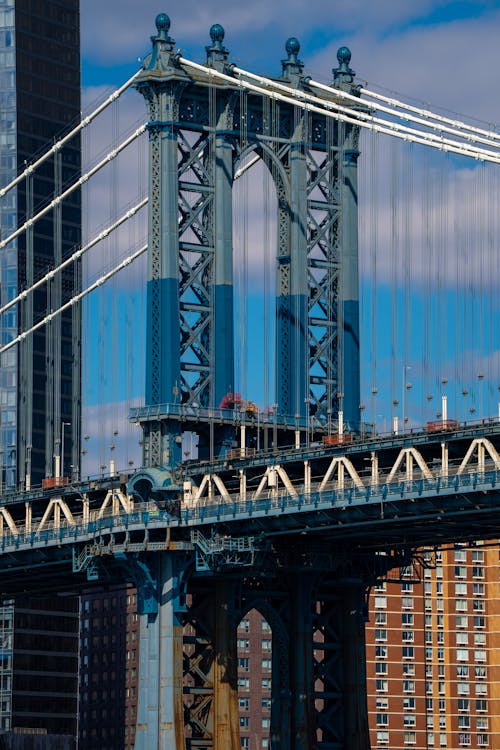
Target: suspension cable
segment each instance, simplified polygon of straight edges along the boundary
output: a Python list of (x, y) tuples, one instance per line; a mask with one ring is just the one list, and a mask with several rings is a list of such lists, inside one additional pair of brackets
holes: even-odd
[(99, 278), (83, 291), (74, 296), (64, 304), (56, 310), (50, 313), (28, 329), (0, 348), (0, 355), (5, 352), (24, 339), (33, 332), (47, 324), (67, 309), (73, 306), (90, 293), (106, 282), (109, 279), (134, 261), (147, 250), (149, 245), (145, 244), (131, 255), (126, 258), (115, 267)]
[(38, 159), (30, 165), (7, 185), (0, 190), (0, 198), (4, 197), (7, 193), (17, 185), (27, 176), (40, 166), (60, 149), (84, 128), (90, 124), (93, 120), (126, 91), (133, 83), (142, 69), (136, 72), (132, 77), (116, 90), (92, 112), (81, 120), (77, 126), (58, 141)]
[(86, 252), (103, 240), (126, 221), (131, 218), (148, 203), (148, 197), (145, 197), (137, 204), (130, 209), (113, 223), (103, 230), (85, 245), (77, 250), (58, 266), (52, 269), (39, 279), (31, 286), (25, 289), (15, 297), (0, 308), (0, 316), (16, 304), (24, 299), (36, 289), (54, 277), (58, 273), (73, 262), (77, 260)]
[(19, 236), (29, 227), (33, 225), (37, 220), (41, 218), (58, 205), (99, 171), (108, 164), (135, 140), (146, 131), (146, 125), (144, 124), (133, 133), (113, 150), (108, 153), (102, 160), (91, 169), (83, 175), (33, 217), (28, 220), (5, 239), (0, 242), (0, 249), (2, 249)]
[[(420, 131), (377, 118), (359, 111), (355, 113), (333, 102), (328, 102), (302, 91), (292, 89), (271, 79), (260, 78), (263, 85), (259, 86), (239, 77), (238, 82), (247, 89), (283, 102), (298, 106), (329, 117), (377, 132), (387, 134), (411, 142), (429, 146), (437, 149), (496, 163), (500, 163), (500, 154), (489, 151), (439, 137), (433, 134)], [(180, 63), (206, 73), (208, 69), (204, 66), (180, 57)], [(234, 84), (236, 80), (232, 76), (210, 69), (212, 76)], [(286, 96), (274, 90), (270, 91), (266, 86), (272, 85), (274, 89), (283, 88), (286, 92)], [(349, 111), (349, 115), (343, 114), (342, 110)], [(329, 111), (333, 106), (337, 110), (334, 112)]]
[[(495, 147), (499, 146), (500, 136), (493, 132), (485, 131), (468, 125), (464, 122), (441, 117), (428, 110), (419, 109), (395, 100), (390, 100), (386, 97), (381, 97), (393, 103), (393, 107), (376, 104), (377, 111), (385, 112), (392, 116), (422, 125), (429, 128), (457, 136), (474, 143), (481, 143)], [(331, 94), (333, 92), (354, 103), (362, 103), (373, 106), (364, 99), (339, 89), (335, 89), (331, 87), (312, 80), (307, 80), (308, 85)], [(398, 111), (395, 107), (404, 108), (417, 113), (421, 116), (416, 116)], [(361, 89), (361, 93), (374, 98), (378, 97), (366, 89)], [(453, 127), (439, 124), (442, 121), (451, 123)], [(488, 137), (482, 137), (483, 133)]]
[[(326, 101), (304, 91), (291, 90), (289, 86), (236, 67), (232, 71), (239, 76), (244, 75), (256, 81), (265, 86), (271, 85), (276, 88), (283, 91), (288, 95), (299, 96), (300, 99), (318, 103), (325, 107), (334, 109), (338, 111), (352, 115), (352, 109), (332, 101)], [(379, 123), (385, 126), (393, 127), (402, 133), (417, 133), (424, 137), (428, 136), (430, 140), (438, 141), (441, 149), (442, 144), (461, 145), (450, 139), (443, 138), (437, 135), (389, 121), (358, 110), (355, 115), (362, 118), (368, 122)], [(328, 93), (341, 96), (359, 105), (365, 103), (358, 97), (347, 92), (324, 85), (314, 81), (308, 81), (308, 84)], [(403, 118), (426, 126), (426, 127), (457, 135), (465, 140), (471, 141), (471, 135), (466, 135), (455, 129), (439, 126), (422, 119), (409, 115)], [(379, 106), (378, 110), (387, 112), (392, 115), (401, 119), (401, 113), (384, 106)], [(474, 142), (481, 142), (498, 148), (499, 143), (492, 143), (491, 140), (477, 138)], [(488, 150), (477, 148), (479, 153), (492, 154)]]

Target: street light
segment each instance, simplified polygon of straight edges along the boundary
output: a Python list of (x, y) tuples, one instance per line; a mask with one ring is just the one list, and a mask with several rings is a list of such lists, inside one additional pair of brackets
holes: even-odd
[(61, 424), (61, 476), (64, 477), (64, 458), (65, 438), (65, 426), (71, 426), (71, 422), (64, 422), (64, 420)]

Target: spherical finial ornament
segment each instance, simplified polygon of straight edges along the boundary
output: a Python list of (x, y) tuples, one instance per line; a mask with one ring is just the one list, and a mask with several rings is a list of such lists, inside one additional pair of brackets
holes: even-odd
[(293, 54), (297, 55), (300, 50), (300, 43), (296, 37), (290, 37), (285, 44), (285, 48), (288, 55), (292, 55)]
[(349, 66), (351, 59), (351, 52), (347, 46), (343, 46), (338, 49), (337, 54), (337, 58), (339, 65), (343, 65)]
[(168, 15), (164, 13), (161, 13), (157, 15), (155, 22), (157, 30), (159, 34), (162, 32), (168, 33), (171, 24), (170, 19)]
[(220, 24), (216, 23), (211, 26), (210, 31), (210, 36), (214, 45), (218, 43), (222, 44), (225, 34), (224, 28)]

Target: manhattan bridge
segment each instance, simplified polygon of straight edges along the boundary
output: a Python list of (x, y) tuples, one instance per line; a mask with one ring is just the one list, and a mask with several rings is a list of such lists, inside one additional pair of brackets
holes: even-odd
[[(339, 48), (332, 80), (325, 85), (305, 75), (298, 40), (288, 39), (280, 76), (266, 77), (233, 65), (221, 25), (212, 25), (203, 65), (184, 58), (170, 36), (170, 18), (159, 14), (150, 50), (138, 72), (0, 191), (2, 201), (34, 175), (72, 139), (82, 137), (90, 155), (87, 171), (27, 212), (26, 220), (0, 241), (2, 250), (24, 235), (29, 248), (32, 228), (79, 190), (103, 227), (54, 267), (33, 276), (0, 310), (3, 317), (18, 311), (18, 333), (2, 341), (0, 355), (27, 358), (35, 330), (55, 326), (64, 309), (79, 309), (86, 352), (81, 370), (93, 389), (94, 419), (81, 439), (74, 425), (55, 425), (52, 466), (40, 486), (31, 479), (29, 442), (21, 446), (19, 483), (3, 487), (0, 508), (0, 590), (5, 597), (27, 590), (114, 580), (135, 583), (140, 617), (140, 683), (136, 740), (137, 750), (179, 748), (239, 749), (236, 628), (245, 613), (255, 607), (272, 626), (272, 698), (270, 744), (273, 750), (368, 749), (364, 626), (369, 589), (381, 578), (442, 544), (500, 538), (500, 415), (498, 411), (498, 221), (493, 210), (500, 150), (497, 132), (379, 94), (356, 81), (348, 48)], [(86, 263), (83, 286), (72, 296), (48, 295), (46, 314), (36, 319), (31, 300), (79, 263)], [(120, 122), (130, 96), (146, 106), (147, 118), (121, 136)], [(112, 406), (111, 428), (96, 453), (111, 391), (127, 406)], [(85, 135), (109, 114), (110, 143)], [(143, 453), (117, 457), (121, 433)], [(137, 382), (144, 383), (144, 398), (134, 401)]]

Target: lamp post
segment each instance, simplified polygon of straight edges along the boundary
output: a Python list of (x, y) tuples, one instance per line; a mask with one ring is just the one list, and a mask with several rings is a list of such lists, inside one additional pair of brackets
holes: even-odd
[(406, 413), (406, 391), (411, 389), (412, 386), (411, 383), (407, 383), (407, 370), (411, 370), (411, 366), (403, 365), (402, 388), (402, 397), (401, 401), (402, 407), (402, 432), (404, 433), (406, 430), (406, 424), (407, 420)]
[(61, 424), (61, 476), (64, 477), (64, 459), (65, 439), (65, 426), (71, 426), (71, 422), (64, 422), (64, 420)]

